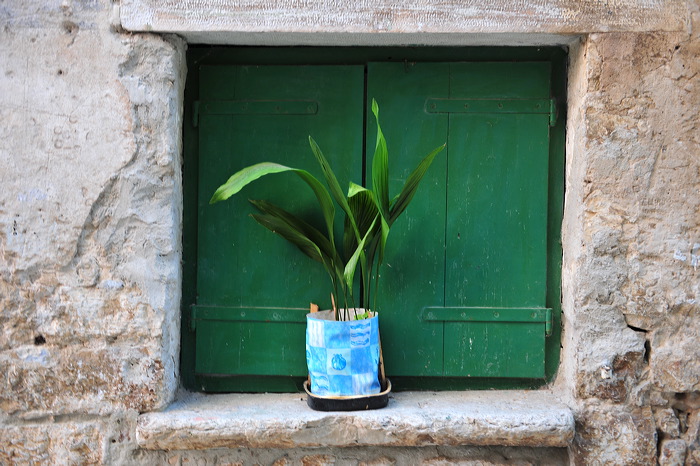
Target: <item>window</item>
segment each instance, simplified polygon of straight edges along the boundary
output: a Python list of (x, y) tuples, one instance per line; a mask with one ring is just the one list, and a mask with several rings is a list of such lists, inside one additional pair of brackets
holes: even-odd
[(296, 212), (307, 202), (290, 205), (287, 192), (311, 193), (297, 177), (280, 175), (247, 188), (245, 196), (209, 207), (208, 201), (216, 187), (238, 169), (259, 161), (270, 160), (315, 171), (316, 166), (306, 138), (312, 134), (343, 180), (361, 180), (373, 148), (376, 127), (367, 104), (374, 97), (379, 102), (382, 127), (388, 140), (393, 178), (404, 179), (417, 160), (445, 141), (448, 147), (431, 168), (414, 202), (393, 230), (381, 279), (384, 293), (377, 299), (386, 369), (395, 387), (440, 389), (530, 387), (543, 383), (555, 371), (559, 352), (560, 228), (563, 205), (563, 116), (556, 113), (564, 108), (564, 52), (558, 49), (323, 49), (193, 48), (189, 53), (189, 75), (186, 99), (184, 275), (182, 369), (186, 387), (207, 391), (295, 391), (305, 377), (304, 327), (309, 301), (328, 305), (328, 281), (322, 270), (292, 247), (246, 218), (252, 210), (245, 198), (271, 199)]

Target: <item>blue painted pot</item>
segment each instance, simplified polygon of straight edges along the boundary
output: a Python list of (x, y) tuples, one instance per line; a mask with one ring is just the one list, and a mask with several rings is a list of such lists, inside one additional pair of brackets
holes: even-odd
[(376, 314), (371, 318), (349, 321), (334, 321), (332, 310), (307, 314), (306, 349), (307, 365), (311, 383), (311, 391), (314, 395), (327, 396), (349, 396), (378, 394), (381, 390), (378, 373), (380, 353), (378, 318)]

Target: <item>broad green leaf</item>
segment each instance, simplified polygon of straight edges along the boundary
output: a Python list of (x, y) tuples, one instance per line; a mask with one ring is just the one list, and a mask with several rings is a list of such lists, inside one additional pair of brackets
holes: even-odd
[(440, 153), (446, 146), (443, 144), (432, 151), (425, 157), (408, 177), (392, 208), (388, 221), (389, 227), (405, 211), (415, 194), (419, 184), (438, 153)]
[(327, 232), (331, 244), (334, 244), (334, 229), (335, 207), (329, 194), (325, 187), (311, 174), (304, 170), (295, 169), (295, 173), (299, 176), (309, 185), (316, 195), (320, 208), (326, 224)]
[[(373, 243), (373, 239), (377, 234), (376, 220), (379, 215), (379, 208), (376, 202), (373, 192), (355, 183), (351, 183), (348, 192), (348, 202), (361, 237), (366, 237), (363, 253), (360, 256), (360, 268), (362, 275), (362, 284), (364, 289), (369, 291), (370, 285), (372, 263), (374, 260), (374, 253), (367, 254), (367, 246)], [(346, 217), (343, 240), (343, 247), (344, 257), (349, 258), (355, 250), (358, 243), (357, 236), (354, 235), (347, 215)]]
[(318, 201), (320, 209), (325, 221), (329, 237), (332, 244), (334, 239), (333, 232), (335, 213), (335, 209), (333, 201), (325, 187), (315, 177), (305, 170), (289, 167), (275, 163), (263, 162), (245, 168), (237, 172), (229, 178), (229, 180), (218, 188), (210, 200), (210, 204), (225, 200), (237, 193), (246, 186), (252, 182), (264, 176), (277, 173), (292, 172), (299, 176), (313, 191)]
[(353, 182), (350, 182), (349, 185), (347, 197), (349, 199), (367, 190), (366, 188)]
[(296, 246), (306, 255), (312, 259), (322, 263), (335, 289), (335, 282), (343, 283), (344, 275), (342, 264), (325, 254), (317, 244), (302, 233), (287, 223), (284, 219), (271, 214), (251, 214), (251, 216), (260, 224), (274, 233), (279, 235)]
[(362, 238), (353, 254), (346, 264), (344, 274), (345, 279), (345, 283), (348, 289), (352, 289), (354, 278), (354, 273), (355, 273), (358, 261), (363, 254), (365, 243), (371, 233), (371, 231), (374, 227), (376, 221), (376, 217), (374, 222), (372, 223), (366, 235)]
[(229, 178), (227, 182), (221, 185), (215, 192), (210, 201), (211, 204), (227, 199), (238, 192), (247, 185), (265, 175), (289, 171), (294, 169), (279, 164), (267, 162), (263, 162), (245, 168), (237, 172)]
[(330, 258), (335, 262), (340, 263), (340, 257), (338, 256), (335, 248), (327, 237), (312, 225), (295, 215), (265, 200), (250, 200), (248, 201), (261, 212), (278, 218), (313, 242), (320, 250), (324, 254)]
[(381, 265), (383, 263), (386, 246), (390, 230), (390, 226), (383, 216), (381, 218), (381, 232), (378, 250), (379, 252), (377, 266)]
[(379, 118), (379, 108), (375, 99), (372, 99), (372, 111), (375, 117), (377, 125), (377, 132), (375, 150), (372, 163), (372, 189), (375, 194), (380, 210), (385, 218), (389, 218), (389, 203), (388, 170), (388, 153), (387, 144), (380, 125)]
[[(348, 191), (348, 204), (355, 220), (360, 237), (365, 235), (378, 213), (378, 207), (373, 193), (365, 188), (352, 182)], [(357, 237), (352, 230), (346, 216), (345, 228), (343, 240), (344, 250), (346, 258), (355, 250), (357, 243)]]
[(272, 232), (281, 236), (299, 248), (305, 254), (314, 260), (323, 263), (324, 261), (323, 254), (317, 245), (301, 232), (296, 229), (280, 218), (276, 216), (268, 214), (251, 214), (251, 216), (260, 224)]
[[(250, 201), (263, 214), (252, 214), (253, 218), (260, 224), (289, 241), (311, 258), (323, 264), (332, 282), (335, 302), (353, 303), (353, 280), (359, 262), (361, 268), (365, 297), (363, 305), (370, 305), (371, 285), (372, 270), (376, 262), (377, 268), (383, 262), (389, 231), (393, 223), (405, 210), (415, 194), (418, 186), (436, 156), (445, 146), (439, 147), (425, 157), (407, 179), (400, 193), (390, 201), (388, 187), (389, 169), (387, 144), (379, 123), (379, 106), (372, 98), (372, 109), (377, 125), (377, 138), (372, 166), (372, 191), (351, 182), (346, 197), (330, 164), (313, 138), (309, 137), (310, 146), (321, 168), (328, 188), (307, 171), (269, 162), (253, 165), (237, 172), (218, 188), (210, 200), (211, 204), (227, 199), (239, 192), (250, 183), (264, 176), (275, 173), (292, 172), (298, 176), (313, 190), (326, 225), (326, 234), (297, 216), (267, 201)], [(334, 236), (334, 225), (335, 209), (334, 200), (345, 213), (345, 227), (343, 241), (344, 254), (350, 257), (345, 265), (336, 247)]]
[(356, 231), (357, 227), (346, 198), (345, 197), (336, 176), (315, 140), (309, 135), (309, 142), (312, 150), (322, 170), (331, 194), (335, 200), (350, 219), (351, 225), (352, 225), (359, 240), (359, 233)]

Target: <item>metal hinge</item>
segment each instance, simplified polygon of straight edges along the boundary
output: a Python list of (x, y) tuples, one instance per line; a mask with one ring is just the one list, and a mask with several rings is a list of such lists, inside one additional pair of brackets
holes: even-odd
[(195, 304), (191, 304), (193, 305), (190, 305), (190, 324), (189, 326), (191, 331), (195, 331), (196, 329), (197, 312), (197, 308)]
[(480, 307), (427, 307), (423, 308), (421, 317), (423, 321), (446, 322), (482, 322), (505, 323), (544, 323), (545, 336), (551, 336), (553, 328), (553, 316), (551, 308), (502, 308)]
[(196, 328), (196, 320), (208, 321), (231, 322), (252, 322), (304, 324), (306, 321), (307, 308), (265, 308), (243, 307), (215, 306), (193, 304), (190, 307), (190, 328), (193, 332)]
[(193, 108), (192, 123), (193, 127), (198, 127), (199, 119), (199, 113), (200, 101), (195, 101), (193, 104)]
[(546, 323), (548, 314), (551, 309), (545, 308), (523, 308), (483, 307), (425, 307), (422, 311), (422, 320), (427, 321), (481, 322), (542, 323)]
[(495, 113), (518, 114), (542, 114), (549, 115), (549, 126), (555, 126), (557, 118), (557, 108), (555, 99), (453, 99), (430, 98), (426, 100), (425, 109), (427, 113)]
[(217, 115), (314, 115), (318, 113), (318, 102), (309, 100), (213, 100), (211, 101), (195, 101), (193, 105), (193, 119), (192, 123), (194, 127), (198, 126), (200, 114)]
[(551, 100), (550, 98), (550, 109), (549, 126), (552, 127), (556, 125), (557, 117), (557, 110), (556, 99), (552, 98)]

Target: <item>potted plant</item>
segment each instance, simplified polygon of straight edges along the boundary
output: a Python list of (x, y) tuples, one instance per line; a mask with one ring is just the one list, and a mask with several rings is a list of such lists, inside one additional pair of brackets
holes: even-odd
[[(352, 182), (345, 193), (322, 151), (310, 135), (309, 140), (312, 151), (321, 168), (327, 187), (307, 171), (270, 162), (264, 162), (247, 167), (233, 174), (212, 196), (210, 204), (225, 200), (239, 192), (248, 184), (266, 175), (290, 172), (300, 177), (314, 192), (325, 225), (320, 229), (292, 213), (265, 200), (249, 200), (259, 212), (251, 215), (258, 223), (289, 241), (309, 257), (323, 265), (330, 279), (332, 310), (310, 313), (307, 317), (306, 348), (310, 382), (309, 405), (316, 409), (361, 409), (386, 405), (387, 396), (367, 403), (365, 398), (388, 393), (391, 385), (379, 375), (381, 353), (379, 344), (377, 311), (373, 305), (379, 285), (378, 269), (382, 263), (390, 229), (412, 200), (420, 182), (435, 158), (445, 148), (444, 143), (425, 156), (409, 176), (396, 197), (390, 197), (388, 183), (388, 157), (387, 144), (380, 126), (378, 105), (373, 98), (372, 109), (377, 125), (377, 139), (372, 163), (371, 190)], [(336, 238), (334, 230), (336, 202), (344, 214), (343, 239)], [(356, 299), (355, 271), (360, 268), (362, 300)], [(369, 309), (359, 308), (360, 303)], [(329, 404), (324, 400), (335, 400)]]

